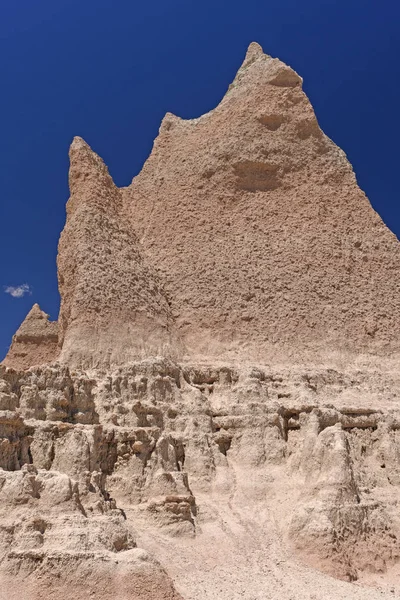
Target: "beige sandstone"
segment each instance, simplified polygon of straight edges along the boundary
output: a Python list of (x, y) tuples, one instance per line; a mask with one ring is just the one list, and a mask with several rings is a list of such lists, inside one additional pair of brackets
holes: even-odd
[(81, 138), (75, 138), (70, 151), (70, 190), (66, 225), (60, 239), (58, 265), (61, 305), (58, 323), (50, 323), (36, 304), (17, 332), (0, 372), (0, 600), (51, 598), (230, 600), (348, 600), (400, 597), (400, 463), (399, 286), (400, 246), (366, 199), (343, 152), (321, 132), (299, 76), (285, 64), (264, 54), (258, 44), (251, 44), (244, 62), (224, 99), (213, 111), (189, 122), (167, 114), (149, 159), (128, 188), (117, 189), (102, 161)]
[(19, 369), (26, 369), (33, 365), (46, 363), (55, 360), (59, 354), (58, 347), (58, 323), (48, 321), (48, 315), (41, 310), (38, 304), (35, 304), (13, 337), (12, 343), (8, 353), (3, 363)]

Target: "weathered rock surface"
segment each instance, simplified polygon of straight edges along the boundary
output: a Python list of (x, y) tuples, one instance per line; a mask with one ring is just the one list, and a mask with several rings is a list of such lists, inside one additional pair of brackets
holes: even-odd
[(59, 243), (58, 267), (61, 305), (58, 323), (50, 323), (36, 304), (16, 334), (0, 372), (0, 598), (58, 598), (227, 600), (306, 599), (368, 599), (400, 597), (400, 377), (399, 372), (400, 246), (361, 192), (345, 155), (321, 131), (298, 74), (251, 43), (244, 62), (224, 99), (213, 112), (188, 122), (167, 114), (148, 161), (129, 187), (117, 189), (103, 162), (82, 139), (76, 137), (71, 147), (70, 190), (66, 224)]
[(75, 138), (70, 149), (71, 168), (69, 178), (71, 193), (67, 206), (67, 222), (59, 242), (58, 267), (61, 304), (59, 320), (60, 328), (61, 360), (80, 365), (92, 366), (102, 362), (118, 364), (130, 358), (161, 353), (170, 341), (171, 311), (160, 282), (152, 267), (146, 264), (140, 252), (138, 241), (123, 212), (121, 191), (115, 186), (103, 162), (81, 138)]
[(35, 304), (13, 337), (12, 343), (8, 353), (3, 362), (3, 364), (19, 369), (25, 369), (37, 364), (43, 364), (51, 362), (56, 359), (59, 353), (58, 342), (58, 322), (50, 322), (48, 315), (41, 310), (38, 304)]
[[(143, 551), (136, 548), (135, 538), (167, 568), (183, 598), (215, 598), (215, 586), (221, 586), (218, 598), (269, 598), (270, 585), (279, 585), (286, 597), (300, 589), (303, 598), (313, 598), (309, 572), (296, 563), (293, 552), (307, 564), (343, 580), (380, 583), (383, 576), (395, 586), (399, 557), (400, 441), (399, 372), (377, 373), (375, 369), (337, 371), (325, 368), (244, 368), (177, 365), (165, 359), (149, 359), (107, 372), (78, 373), (60, 365), (37, 367), (23, 373), (3, 368), (0, 374), (2, 410), (0, 417), (0, 495), (2, 515), (0, 533), (0, 575), (7, 579), (23, 577), (42, 591), (42, 584), (58, 590), (72, 582), (71, 566), (82, 598), (93, 588), (101, 599), (114, 597), (104, 586), (117, 590), (121, 598), (178, 598), (165, 572)], [(313, 575), (317, 598), (360, 598), (375, 597), (366, 588), (344, 588), (322, 575)], [(42, 407), (33, 413), (32, 404)]]
[(199, 356), (227, 357), (262, 361), (291, 356), (299, 361), (307, 357), (333, 359), (335, 353), (392, 352), (399, 350), (400, 289), (397, 279), (400, 267), (400, 246), (396, 237), (389, 231), (358, 186), (352, 168), (345, 155), (320, 129), (311, 104), (302, 90), (302, 79), (287, 65), (264, 54), (258, 44), (252, 44), (244, 62), (228, 92), (216, 109), (198, 119), (187, 121), (170, 114), (164, 118), (150, 157), (130, 187), (122, 190), (125, 208), (143, 248), (143, 254), (155, 267), (162, 278), (178, 330), (185, 340), (188, 353)]
[(78, 137), (71, 146), (70, 197), (67, 207), (67, 223), (60, 240), (58, 262), (61, 299), (60, 322), (61, 360), (78, 365), (121, 364), (128, 360), (159, 354), (187, 360), (277, 360), (335, 360), (336, 355), (368, 353), (391, 354), (399, 351), (400, 291), (399, 285), (400, 247), (395, 236), (386, 227), (361, 190), (345, 154), (321, 131), (312, 107), (302, 88), (302, 79), (287, 65), (264, 54), (259, 46), (253, 43), (226, 96), (213, 111), (189, 122), (167, 113), (149, 159), (128, 188), (116, 188), (103, 161)]

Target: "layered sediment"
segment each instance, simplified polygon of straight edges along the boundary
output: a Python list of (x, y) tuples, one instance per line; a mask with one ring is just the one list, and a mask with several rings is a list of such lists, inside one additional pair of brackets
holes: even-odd
[(59, 354), (58, 341), (58, 321), (51, 322), (48, 315), (41, 310), (38, 304), (34, 305), (13, 337), (11, 345), (3, 364), (19, 369), (25, 369), (35, 365), (45, 364), (56, 360)]
[(117, 188), (101, 158), (80, 138), (75, 138), (70, 149), (70, 196), (57, 259), (61, 307), (57, 324), (35, 305), (16, 334), (0, 372), (0, 578), (7, 600), (18, 596), (35, 597), (146, 599), (225, 600), (381, 598), (400, 594), (400, 522), (397, 509), (400, 498), (400, 407), (399, 400), (400, 246), (360, 189), (346, 155), (321, 131), (299, 75), (287, 65), (264, 54), (258, 44), (251, 44), (244, 61), (222, 102), (211, 112), (189, 122), (167, 113), (149, 159), (128, 188)]

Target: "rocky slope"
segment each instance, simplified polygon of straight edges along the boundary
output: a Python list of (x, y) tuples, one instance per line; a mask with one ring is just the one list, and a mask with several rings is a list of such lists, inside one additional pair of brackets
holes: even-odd
[(128, 188), (118, 190), (101, 160), (80, 137), (72, 143), (67, 221), (59, 245), (58, 265), (61, 305), (58, 323), (51, 323), (36, 304), (18, 331), (0, 372), (0, 598), (26, 598), (173, 599), (367, 599), (400, 596), (400, 466), (399, 284), (400, 246), (361, 192), (345, 155), (321, 132), (299, 76), (282, 62), (267, 56), (253, 43), (227, 95), (213, 112), (188, 122), (167, 114), (149, 159)]

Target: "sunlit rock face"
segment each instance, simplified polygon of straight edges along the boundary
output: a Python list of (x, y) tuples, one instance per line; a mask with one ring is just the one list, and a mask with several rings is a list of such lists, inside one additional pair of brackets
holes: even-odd
[(400, 290), (397, 276), (400, 268), (400, 247), (396, 238), (384, 224), (358, 186), (352, 168), (345, 155), (321, 130), (309, 100), (302, 90), (302, 79), (287, 65), (264, 54), (258, 44), (252, 44), (244, 62), (225, 97), (213, 111), (197, 119), (186, 121), (168, 113), (164, 119), (152, 152), (142, 171), (122, 193), (126, 213), (141, 244), (141, 252), (159, 274), (174, 317), (174, 326), (184, 342), (187, 356), (263, 361), (292, 359), (333, 360), (334, 354), (391, 353), (399, 350)]
[(41, 310), (37, 303), (32, 308), (19, 328), (13, 337), (11, 346), (2, 364), (19, 369), (26, 369), (33, 365), (49, 363), (57, 359), (59, 354), (58, 339), (58, 322), (50, 322), (48, 315)]
[(389, 355), (399, 350), (400, 292), (398, 281), (400, 250), (398, 241), (381, 220), (357, 184), (353, 170), (344, 153), (321, 131), (312, 107), (302, 88), (302, 79), (287, 65), (264, 54), (258, 44), (252, 44), (242, 65), (223, 100), (212, 112), (188, 121), (167, 113), (149, 159), (128, 188), (116, 188), (103, 162), (81, 138), (75, 138), (70, 151), (70, 198), (67, 205), (67, 221), (59, 243), (58, 265), (61, 306), (59, 322), (61, 361), (81, 366), (114, 365), (153, 355), (162, 355), (183, 360), (242, 360), (250, 361), (293, 360), (332, 361), (339, 355), (350, 360), (359, 353)]
[(321, 131), (298, 74), (253, 43), (225, 97), (213, 111), (189, 122), (167, 113), (149, 159), (128, 188), (117, 189), (101, 158), (80, 138), (75, 138), (70, 149), (70, 192), (66, 223), (59, 242), (58, 271), (61, 304), (58, 322), (52, 323), (36, 304), (17, 332), (0, 371), (0, 590), (7, 600), (49, 598), (115, 600), (234, 600), (297, 599), (370, 600), (400, 596), (400, 503), (399, 242), (376, 214), (358, 185), (344, 153)]

